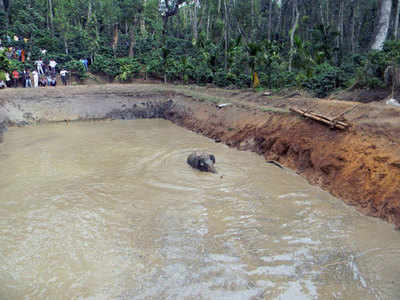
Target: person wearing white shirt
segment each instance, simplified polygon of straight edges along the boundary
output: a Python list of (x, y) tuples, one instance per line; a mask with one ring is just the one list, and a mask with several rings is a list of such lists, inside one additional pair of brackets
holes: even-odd
[(7, 87), (11, 87), (11, 80), (10, 75), (7, 71), (5, 74), (6, 85)]
[(51, 69), (52, 74), (55, 75), (56, 71), (56, 66), (57, 64), (55, 60), (54, 62), (53, 58), (51, 61), (50, 59), (49, 65)]
[(37, 67), (37, 72), (40, 74), (44, 74), (42, 66), (43, 66), (43, 61), (40, 59), (35, 62), (35, 63)]
[(34, 88), (38, 88), (39, 77), (39, 73), (38, 72), (34, 70), (32, 73), (33, 79), (33, 86)]
[(62, 82), (66, 87), (67, 83), (67, 77), (68, 71), (67, 71), (64, 69), (63, 68), (60, 72)]

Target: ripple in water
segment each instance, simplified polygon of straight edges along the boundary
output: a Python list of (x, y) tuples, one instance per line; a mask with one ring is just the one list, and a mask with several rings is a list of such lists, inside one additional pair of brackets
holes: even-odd
[[(38, 127), (10, 129), (0, 147), (0, 299), (306, 299), (399, 299), (400, 295), (397, 280), (400, 268), (400, 238), (392, 226), (361, 215), (318, 188), (309, 185), (294, 173), (266, 164), (262, 158), (252, 153), (237, 151), (177, 127), (165, 120), (139, 120), (90, 123), (51, 124)], [(213, 152), (216, 157), (218, 174), (201, 173), (186, 165), (186, 157), (195, 150)]]

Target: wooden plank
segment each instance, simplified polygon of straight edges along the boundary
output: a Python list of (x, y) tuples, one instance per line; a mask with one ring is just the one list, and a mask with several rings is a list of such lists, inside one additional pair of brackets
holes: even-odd
[(300, 109), (292, 108), (290, 108), (290, 111), (297, 113), (307, 118), (309, 118), (313, 120), (318, 121), (333, 128), (344, 130), (348, 129), (350, 126), (349, 124), (344, 122), (335, 120), (320, 114), (318, 114), (311, 112), (307, 112)]

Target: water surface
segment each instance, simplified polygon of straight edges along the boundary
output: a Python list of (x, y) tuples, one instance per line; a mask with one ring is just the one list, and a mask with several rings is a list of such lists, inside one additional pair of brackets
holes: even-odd
[[(180, 128), (165, 120), (142, 120), (136, 121), (88, 122), (9, 129), (0, 148), (0, 299), (364, 299), (400, 299), (400, 233), (393, 230), (392, 226), (381, 221), (363, 216), (317, 187), (312, 186), (292, 172), (265, 163), (263, 158), (251, 153), (237, 151)], [(208, 150), (216, 155), (218, 175), (197, 172), (186, 164), (186, 158), (192, 150)]]

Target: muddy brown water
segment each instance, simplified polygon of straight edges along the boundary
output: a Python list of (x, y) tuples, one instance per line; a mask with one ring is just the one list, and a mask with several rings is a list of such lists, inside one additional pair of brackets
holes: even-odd
[[(379, 220), (363, 216), (319, 188), (311, 185), (294, 173), (265, 163), (264, 159), (253, 153), (237, 151), (185, 130), (163, 120), (140, 120), (134, 121), (88, 122), (66, 124), (49, 124), (38, 127), (12, 128), (5, 134), (4, 143), (0, 144), (0, 299), (400, 299), (400, 234), (392, 226)], [(218, 175), (197, 172), (186, 165), (186, 158), (192, 150), (207, 150), (216, 154)]]

